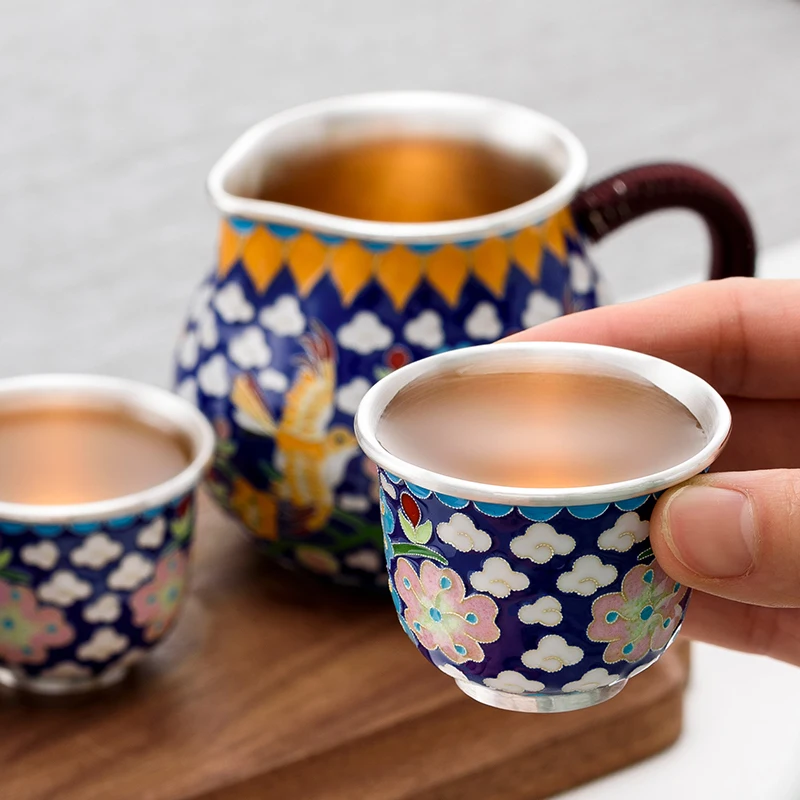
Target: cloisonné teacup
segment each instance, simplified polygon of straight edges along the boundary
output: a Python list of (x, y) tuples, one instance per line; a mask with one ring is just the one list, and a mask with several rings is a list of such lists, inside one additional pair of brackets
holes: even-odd
[[(615, 696), (631, 677), (654, 663), (672, 642), (682, 623), (690, 592), (666, 574), (655, 559), (649, 541), (649, 519), (660, 493), (706, 470), (721, 451), (729, 434), (731, 419), (726, 403), (704, 380), (672, 364), (640, 353), (592, 345), (556, 343), (507, 343), (458, 350), (424, 359), (387, 376), (367, 393), (356, 415), (356, 431), (363, 450), (380, 467), (382, 519), (391, 590), (401, 623), (412, 642), (431, 663), (455, 679), (460, 689), (476, 700), (498, 708), (534, 712), (566, 711), (592, 706)], [(646, 381), (678, 401), (695, 416), (706, 436), (702, 448), (688, 459), (656, 473), (616, 483), (560, 489), (526, 489), (478, 483), (436, 473), (399, 458), (383, 446), (376, 431), (388, 404), (413, 383), (465, 370), (489, 373), (542, 369), (544, 365), (567, 371)]]
[(185, 595), (189, 555), (193, 535), (195, 490), (213, 454), (214, 430), (200, 412), (184, 400), (161, 389), (114, 378), (70, 375), (49, 375), (0, 380), (0, 412), (66, 406), (121, 413), (178, 438), (187, 446), (187, 466), (171, 479), (140, 492), (107, 500), (69, 505), (40, 505), (0, 502), (0, 684), (46, 694), (65, 694), (90, 690), (121, 681), (131, 666), (153, 648), (172, 626)]

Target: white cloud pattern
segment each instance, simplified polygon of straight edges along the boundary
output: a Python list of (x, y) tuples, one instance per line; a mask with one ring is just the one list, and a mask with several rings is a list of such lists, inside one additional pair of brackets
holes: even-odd
[(252, 321), (255, 314), (253, 306), (246, 299), (242, 286), (238, 283), (230, 282), (217, 292), (214, 298), (214, 306), (224, 321), (228, 323), (244, 323)]
[(500, 557), (494, 556), (486, 559), (481, 570), (470, 575), (469, 579), (471, 584), (476, 590), (488, 593), (496, 597), (504, 598), (509, 596), (512, 591), (519, 591), (527, 588), (530, 584), (529, 578), (523, 573), (514, 571), (508, 562)]
[(465, 331), (471, 340), (495, 340), (500, 337), (503, 327), (496, 308), (493, 304), (485, 301), (477, 304), (473, 310), (467, 317), (465, 321)]
[(201, 390), (207, 395), (213, 397), (226, 397), (230, 388), (230, 378), (228, 372), (228, 365), (224, 356), (218, 353), (202, 365), (198, 371), (198, 380)]
[(238, 335), (232, 338), (229, 344), (228, 351), (229, 358), (240, 367), (246, 370), (265, 367), (271, 362), (272, 352), (265, 339), (264, 332), (256, 326), (249, 326)]
[(188, 377), (180, 383), (176, 390), (176, 394), (194, 405), (197, 405), (197, 383), (194, 377)]
[(347, 566), (351, 568), (373, 573), (380, 572), (384, 564), (384, 559), (378, 552), (372, 549), (365, 548), (351, 553), (344, 557), (344, 561)]
[(83, 612), (83, 616), (86, 621), (91, 623), (106, 622), (114, 622), (119, 618), (121, 611), (121, 605), (117, 596), (112, 594), (106, 594), (97, 599), (94, 603), (87, 605)]
[(58, 561), (60, 554), (58, 547), (52, 541), (42, 541), (36, 544), (30, 544), (25, 546), (21, 549), (20, 554), (22, 561), (27, 564), (45, 570), (51, 570)]
[(635, 512), (631, 511), (620, 516), (613, 527), (606, 530), (598, 537), (598, 548), (605, 550), (613, 550), (621, 552), (625, 552), (631, 549), (635, 543), (639, 543), (647, 538), (649, 534), (649, 521), (640, 519)]
[(112, 671), (126, 671), (133, 666), (140, 662), (147, 654), (147, 649), (134, 647), (129, 650), (104, 669), (104, 674)]
[(210, 350), (216, 347), (219, 340), (216, 318), (213, 309), (209, 307), (206, 308), (198, 319), (196, 329), (198, 336), (200, 345), (205, 349)]
[(524, 605), (518, 610), (518, 617), (522, 623), (533, 625), (533, 624), (540, 624), (550, 628), (558, 625), (562, 622), (563, 616), (561, 603), (557, 598), (550, 596), (546, 596), (538, 599), (533, 603)]
[(535, 290), (529, 295), (525, 310), (522, 316), (522, 323), (527, 328), (532, 327), (560, 316), (562, 315), (563, 311), (561, 304), (540, 290)]
[(130, 553), (123, 558), (116, 570), (111, 573), (108, 580), (108, 587), (116, 590), (132, 590), (149, 578), (153, 571), (153, 564), (146, 558), (138, 553)]
[(282, 373), (273, 368), (268, 368), (260, 372), (257, 379), (262, 388), (278, 392), (285, 392), (288, 387), (288, 378)]
[(358, 311), (351, 320), (339, 329), (337, 338), (342, 347), (356, 352), (360, 355), (366, 355), (373, 352), (386, 349), (393, 343), (393, 335), (391, 329), (384, 325), (375, 313), (368, 311)]
[(183, 369), (190, 370), (196, 366), (199, 355), (199, 347), (197, 335), (193, 332), (187, 332), (181, 339), (178, 350), (178, 362)]
[(536, 693), (540, 692), (545, 688), (544, 684), (538, 681), (528, 679), (519, 672), (508, 670), (504, 670), (498, 674), (495, 678), (488, 678), (484, 679), (483, 683), (490, 688), (508, 693), (517, 694)]
[(51, 678), (67, 680), (75, 680), (89, 678), (93, 675), (91, 669), (72, 661), (64, 661), (42, 671), (39, 675), (44, 678)]
[(190, 308), (189, 319), (193, 321), (197, 321), (209, 307), (213, 293), (213, 286), (209, 282), (200, 286), (193, 297), (190, 302)]
[(617, 576), (617, 569), (612, 565), (606, 565), (595, 555), (584, 555), (575, 560), (570, 571), (561, 573), (557, 580), (557, 588), (563, 592), (578, 594), (584, 596), (589, 596), (595, 593), (600, 588), (606, 586), (614, 581)]
[(515, 555), (521, 558), (525, 558), (539, 564), (547, 563), (556, 555), (566, 555), (572, 552), (576, 545), (575, 539), (565, 534), (559, 534), (552, 525), (545, 523), (534, 523), (527, 528), (525, 534), (514, 538), (510, 544), (510, 548)]
[(557, 672), (566, 666), (571, 666), (580, 662), (584, 655), (583, 651), (579, 646), (570, 646), (562, 636), (552, 634), (542, 638), (535, 649), (526, 651), (522, 656), (522, 661), (524, 665), (532, 669), (538, 669), (548, 672)]
[(46, 602), (63, 607), (68, 607), (72, 605), (78, 600), (88, 599), (92, 592), (91, 584), (81, 580), (72, 572), (65, 570), (60, 570), (52, 574), (51, 579), (38, 587), (37, 594), (40, 599)]
[(70, 560), (76, 566), (100, 569), (119, 558), (124, 549), (121, 543), (113, 540), (104, 533), (97, 533), (87, 537), (81, 545), (70, 553)]
[(163, 544), (166, 532), (166, 522), (164, 517), (159, 516), (140, 529), (137, 535), (136, 543), (139, 548), (155, 549), (159, 548)]
[(613, 674), (609, 674), (605, 668), (595, 668), (588, 671), (579, 679), (565, 684), (562, 688), (562, 692), (585, 692), (612, 684), (619, 679), (619, 675)]
[(578, 256), (570, 256), (570, 274), (571, 286), (576, 293), (583, 294), (587, 293), (591, 289), (594, 282), (594, 275), (592, 270), (585, 258)]
[(395, 486), (386, 478), (385, 474), (381, 473), (380, 476), (380, 484), (382, 488), (387, 495), (393, 499), (396, 499), (397, 495), (397, 491)]
[(336, 393), (336, 404), (338, 409), (343, 412), (354, 416), (362, 399), (369, 389), (371, 384), (368, 380), (362, 377), (355, 377), (349, 382), (340, 386)]
[(339, 496), (338, 503), (340, 507), (343, 511), (362, 513), (368, 511), (371, 505), (371, 501), (367, 496), (344, 493)]
[(439, 523), (436, 529), (436, 533), (439, 539), (455, 548), (461, 552), (468, 552), (472, 551), (483, 552), (488, 551), (492, 544), (491, 535), (477, 528), (472, 520), (465, 514), (458, 512), (452, 515), (448, 522)]
[(404, 327), (403, 334), (407, 342), (433, 351), (443, 346), (445, 339), (441, 316), (435, 311), (429, 309), (423, 311), (414, 319), (408, 321)]
[(264, 308), (259, 315), (259, 322), (266, 329), (280, 336), (286, 337), (290, 336), (295, 337), (303, 333), (306, 326), (306, 319), (300, 308), (298, 299), (291, 295), (282, 295), (270, 306)]
[(111, 627), (103, 627), (95, 630), (89, 641), (81, 645), (77, 650), (77, 655), (80, 660), (85, 661), (103, 662), (125, 650), (129, 643), (128, 637), (119, 633)]

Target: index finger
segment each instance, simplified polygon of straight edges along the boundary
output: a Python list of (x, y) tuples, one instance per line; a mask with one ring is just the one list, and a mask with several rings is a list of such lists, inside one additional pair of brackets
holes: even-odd
[(564, 341), (610, 345), (647, 353), (672, 362), (704, 378), (723, 394), (755, 398), (800, 398), (800, 280), (780, 281), (736, 278), (699, 284), (641, 301), (602, 308), (562, 317), (509, 337), (509, 341)]

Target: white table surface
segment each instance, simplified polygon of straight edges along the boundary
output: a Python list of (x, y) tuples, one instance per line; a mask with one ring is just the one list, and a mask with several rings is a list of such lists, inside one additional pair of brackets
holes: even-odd
[[(691, 683), (686, 696), (684, 733), (674, 747), (653, 758), (560, 796), (561, 800), (611, 800), (640, 797), (650, 800), (723, 800), (798, 800), (800, 796), (800, 669), (762, 657), (728, 651), (717, 647), (697, 643), (694, 647)], [(800, 245), (800, 241), (767, 251), (759, 263), (758, 274), (765, 278), (800, 278)]]

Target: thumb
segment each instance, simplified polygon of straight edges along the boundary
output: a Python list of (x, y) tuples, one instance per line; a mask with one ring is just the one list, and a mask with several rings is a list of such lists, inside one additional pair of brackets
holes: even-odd
[(711, 594), (747, 603), (765, 606), (800, 607), (800, 470), (770, 470), (744, 473), (720, 473), (702, 476), (666, 493), (660, 498), (651, 520), (651, 539), (655, 554), (666, 572), (676, 580)]

